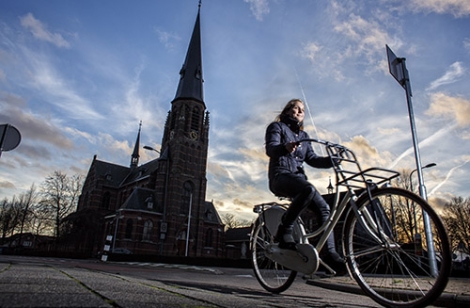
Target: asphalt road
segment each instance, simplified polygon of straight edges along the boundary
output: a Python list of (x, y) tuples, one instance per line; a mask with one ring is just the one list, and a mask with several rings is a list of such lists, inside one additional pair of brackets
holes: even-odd
[(197, 267), (180, 265), (133, 263), (106, 263), (96, 260), (81, 260), (25, 257), (0, 255), (0, 307), (251, 307), (297, 307), (381, 307), (366, 296), (329, 290), (306, 284), (300, 275), (290, 289), (279, 295), (270, 294), (260, 286), (250, 269)]

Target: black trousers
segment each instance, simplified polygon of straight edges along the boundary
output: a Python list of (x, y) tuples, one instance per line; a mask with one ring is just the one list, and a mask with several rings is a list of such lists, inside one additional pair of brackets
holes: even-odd
[[(293, 174), (285, 173), (287, 174), (279, 174), (272, 179), (270, 183), (270, 188), (272, 192), (278, 196), (291, 198), (292, 201), (288, 209), (282, 218), (282, 224), (287, 227), (292, 225), (302, 212), (304, 210), (308, 207), (320, 215), (321, 224), (328, 220), (330, 213), (330, 207), (321, 195), (310, 182), (308, 182), (306, 177), (303, 173)], [(327, 249), (331, 251), (335, 250), (334, 237), (333, 232), (327, 240)]]

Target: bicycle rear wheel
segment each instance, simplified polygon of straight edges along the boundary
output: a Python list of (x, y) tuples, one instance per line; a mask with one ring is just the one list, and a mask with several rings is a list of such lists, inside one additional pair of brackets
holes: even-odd
[(252, 254), (251, 259), (254, 273), (258, 281), (264, 289), (270, 292), (278, 294), (288, 289), (292, 284), (296, 277), (297, 273), (277, 263), (266, 257), (265, 253), (266, 245), (273, 243), (273, 239), (283, 211), (273, 208), (271, 208), (261, 214), (263, 217), (256, 220), (253, 226), (251, 241), (251, 250)]
[(349, 271), (365, 293), (377, 302), (386, 307), (423, 307), (428, 305), (438, 298), (445, 288), (447, 283), (451, 268), (451, 255), (449, 241), (444, 227), (438, 216), (424, 199), (406, 190), (399, 188), (383, 188), (372, 191), (372, 203), (366, 194), (358, 200), (357, 205), (359, 209), (367, 209), (381, 232), (381, 235), (376, 232), (372, 236), (362, 225), (352, 210), (345, 223), (343, 247)]

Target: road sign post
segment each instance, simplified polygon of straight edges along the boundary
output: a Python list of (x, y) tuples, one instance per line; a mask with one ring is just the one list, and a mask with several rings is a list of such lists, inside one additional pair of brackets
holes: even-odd
[[(416, 163), (419, 183), (419, 190), (420, 196), (427, 201), (427, 195), (423, 177), (417, 136), (414, 118), (414, 114), (411, 97), (412, 97), (410, 81), (408, 71), (405, 64), (405, 58), (398, 58), (389, 47), (390, 46), (386, 45), (387, 54), (390, 74), (392, 75), (405, 90), (407, 100), (409, 115), (411, 129), (414, 149)], [(433, 240), (432, 230), (430, 223), (429, 216), (424, 211), (423, 215), (425, 232), (426, 234), (426, 240), (428, 251), (431, 274), (437, 277), (437, 264)]]

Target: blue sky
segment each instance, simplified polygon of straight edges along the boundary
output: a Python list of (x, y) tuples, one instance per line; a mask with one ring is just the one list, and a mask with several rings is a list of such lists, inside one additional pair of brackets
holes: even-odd
[[(470, 3), (466, 0), (311, 1), (289, 0), (203, 0), (201, 10), (201, 21), (205, 102), (211, 118), (210, 141), (207, 174), (208, 181), (207, 200), (213, 200), (221, 213), (231, 212), (250, 220), (253, 204), (277, 200), (268, 190), (266, 177), (267, 159), (264, 153), (264, 130), (290, 98), (299, 97), (307, 102), (306, 130), (311, 136), (344, 144), (354, 149), (364, 165), (398, 169), (416, 169), (405, 92), (388, 71), (385, 43), (389, 45), (398, 57), (404, 57), (410, 74), (417, 134), (419, 139), (422, 164), (437, 163), (436, 167), (423, 170), (430, 203), (441, 204), (454, 196), (469, 197), (470, 175)], [(10, 123), (20, 130), (23, 140), (17, 149), (3, 153), (0, 159), (0, 198), (16, 196), (34, 184), (39, 186), (46, 176), (57, 169), (68, 174), (86, 174), (94, 155), (101, 160), (128, 166), (140, 121), (142, 125), (141, 144), (159, 148), (165, 119), (178, 85), (179, 71), (182, 66), (197, 13), (198, 0), (146, 1), (25, 1), (2, 0), (0, 4), (0, 124)], [(309, 177), (321, 192), (325, 192), (331, 172), (327, 170), (308, 170)], [(156, 153), (141, 150), (140, 163), (154, 159)]]

